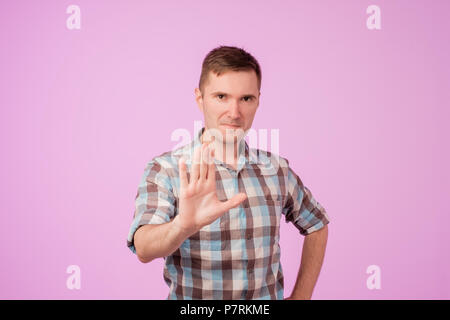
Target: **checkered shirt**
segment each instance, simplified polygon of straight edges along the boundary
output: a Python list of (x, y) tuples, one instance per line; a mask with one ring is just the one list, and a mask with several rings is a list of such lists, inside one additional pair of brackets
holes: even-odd
[[(329, 223), (329, 218), (325, 210), (313, 197), (310, 191), (290, 167), (287, 159), (273, 153), (251, 148), (243, 138), (240, 144), (237, 170), (216, 159), (216, 186), (218, 199), (224, 202), (240, 192), (246, 193), (247, 198), (241, 205), (228, 211), (219, 218), (185, 240), (175, 252), (165, 258), (163, 277), (169, 288), (168, 299), (234, 299), (283, 299), (283, 272), (280, 260), (280, 220), (283, 213), (286, 222), (292, 222), (303, 236), (319, 230)], [(140, 226), (148, 224), (161, 224), (171, 221), (178, 213), (180, 183), (178, 167), (178, 161), (181, 156), (185, 157), (189, 175), (193, 150), (201, 145), (202, 128), (191, 143), (153, 158), (147, 165), (139, 185), (135, 201), (135, 210), (127, 240), (127, 245), (134, 254), (134, 234)]]

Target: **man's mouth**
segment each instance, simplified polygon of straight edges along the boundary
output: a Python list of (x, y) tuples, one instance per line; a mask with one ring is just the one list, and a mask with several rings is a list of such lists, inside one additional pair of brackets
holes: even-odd
[(233, 129), (237, 129), (241, 127), (238, 125), (226, 124), (222, 124), (223, 127)]

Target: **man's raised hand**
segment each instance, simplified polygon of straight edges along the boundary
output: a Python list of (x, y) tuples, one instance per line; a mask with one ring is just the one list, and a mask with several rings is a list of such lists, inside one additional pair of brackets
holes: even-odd
[(187, 175), (187, 167), (183, 158), (180, 159), (178, 164), (179, 168), (180, 185), (179, 206), (179, 212), (176, 221), (177, 226), (193, 234), (203, 227), (210, 224), (231, 209), (240, 205), (247, 197), (245, 193), (238, 193), (232, 198), (223, 202), (218, 199), (216, 191), (216, 187), (214, 155), (214, 150), (204, 143), (202, 146), (197, 148), (194, 152), (189, 181)]

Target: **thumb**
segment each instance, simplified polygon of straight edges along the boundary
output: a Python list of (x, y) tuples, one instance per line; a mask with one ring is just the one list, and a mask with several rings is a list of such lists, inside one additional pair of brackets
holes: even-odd
[(222, 203), (222, 209), (223, 211), (227, 211), (238, 206), (244, 201), (247, 199), (247, 195), (244, 193), (241, 193), (237, 194), (230, 199)]

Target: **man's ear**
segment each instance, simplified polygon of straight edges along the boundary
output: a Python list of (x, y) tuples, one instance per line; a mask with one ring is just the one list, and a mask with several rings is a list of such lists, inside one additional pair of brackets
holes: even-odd
[(195, 88), (195, 92), (194, 90), (196, 96), (195, 99), (198, 106), (201, 112), (203, 113), (203, 99), (201, 91), (197, 88)]

